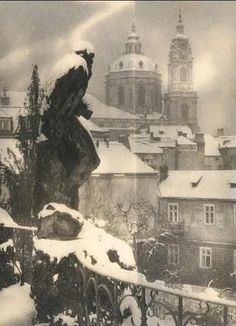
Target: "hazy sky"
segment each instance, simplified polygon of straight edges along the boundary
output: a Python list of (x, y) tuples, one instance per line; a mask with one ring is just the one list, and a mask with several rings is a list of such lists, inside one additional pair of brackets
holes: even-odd
[(92, 78), (88, 91), (103, 100), (104, 90), (104, 75), (107, 71), (107, 66), (124, 52), (124, 44), (134, 19), (143, 44), (144, 52), (156, 62), (162, 75), (164, 93), (167, 83), (167, 65), (169, 46), (171, 40), (175, 34), (179, 8), (182, 9), (185, 31), (191, 42), (194, 58), (194, 73), (195, 87), (198, 92), (199, 100), (199, 121), (202, 129), (214, 134), (217, 127), (223, 127), (230, 133), (236, 133), (236, 2), (218, 1), (182, 1), (144, 1), (108, 2), (96, 1), (75, 2), (67, 1), (27, 1), (5, 2), (0, 2), (0, 86), (7, 85), (9, 89), (24, 90), (29, 82), (33, 64), (38, 64), (41, 77), (45, 77), (62, 57), (66, 55), (80, 39), (88, 40), (94, 45), (96, 53)]

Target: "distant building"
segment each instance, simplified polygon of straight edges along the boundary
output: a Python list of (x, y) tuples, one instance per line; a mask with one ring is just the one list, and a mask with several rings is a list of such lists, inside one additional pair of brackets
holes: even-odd
[(189, 40), (184, 31), (184, 26), (182, 21), (181, 12), (180, 14), (176, 34), (170, 45), (168, 69), (168, 91), (164, 97), (164, 111), (169, 122), (170, 123), (189, 125), (195, 133), (198, 129), (197, 108), (197, 94), (193, 86), (193, 59), (191, 47)]
[(208, 134), (204, 134), (205, 148), (205, 169), (210, 170), (220, 170), (224, 169), (224, 162), (223, 157), (221, 154), (219, 146), (219, 142), (216, 137), (212, 136)]
[(172, 233), (174, 237), (163, 236), (169, 249), (169, 268), (180, 270), (181, 276), (184, 282), (197, 284), (206, 285), (213, 279), (213, 286), (232, 286), (232, 280), (230, 273), (236, 272), (236, 240), (235, 236), (236, 226), (236, 170), (226, 171), (170, 171), (167, 179), (160, 183), (159, 191), (160, 197), (160, 206), (159, 215), (156, 228), (159, 235)]
[(121, 57), (115, 60), (115, 62), (109, 66), (109, 70), (105, 77), (105, 103), (109, 106), (114, 106), (128, 112), (135, 114), (149, 114), (155, 112), (162, 113), (162, 101), (161, 80), (161, 76), (158, 70), (158, 66), (151, 59), (144, 55), (139, 35), (137, 33), (134, 24), (125, 45), (125, 50)]
[[(206, 159), (204, 134), (198, 133), (194, 135), (190, 127), (182, 125), (151, 125), (145, 129), (141, 129), (139, 133), (131, 135), (129, 138), (129, 148), (143, 160), (155, 169), (159, 169), (164, 164), (166, 164), (169, 170), (197, 170), (205, 169), (205, 161)], [(215, 156), (213, 158), (214, 161)]]
[(142, 126), (148, 126), (151, 124), (159, 124), (164, 122), (164, 116), (160, 113), (154, 112), (151, 114), (135, 114), (128, 112), (126, 112), (116, 107), (107, 105), (98, 100), (97, 98), (91, 95), (85, 95), (85, 100), (89, 107), (93, 112), (91, 119), (96, 125), (109, 130), (110, 137), (114, 140), (118, 140), (120, 136), (129, 135), (134, 133)]
[(236, 135), (228, 136), (225, 135), (223, 136), (216, 137), (218, 141), (219, 145), (219, 151), (222, 157), (223, 161), (223, 168), (226, 169), (236, 169)]
[(16, 129), (17, 129), (18, 121), (18, 116), (24, 114), (24, 106), (25, 96), (26, 96), (25, 92), (7, 91), (6, 87), (5, 89), (4, 87), (0, 100), (0, 138), (9, 138), (14, 137)]
[(92, 214), (97, 217), (105, 219), (112, 215), (119, 204), (127, 206), (125, 205), (143, 200), (149, 201), (154, 207), (157, 207), (158, 199), (157, 188), (158, 190), (158, 173), (129, 150), (122, 144), (114, 141), (115, 142), (99, 142), (97, 145), (97, 151), (102, 163), (94, 170), (86, 183), (79, 188), (79, 210), (85, 215)]

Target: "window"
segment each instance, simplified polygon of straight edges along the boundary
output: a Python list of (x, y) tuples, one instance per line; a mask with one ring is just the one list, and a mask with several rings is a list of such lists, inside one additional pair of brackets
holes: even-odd
[(236, 226), (236, 205), (234, 205), (233, 208), (233, 223), (235, 224), (233, 224), (235, 228)]
[(187, 82), (187, 69), (183, 67), (180, 69), (180, 81), (183, 82)]
[(169, 264), (178, 265), (179, 263), (179, 245), (175, 244), (170, 244), (172, 245), (168, 245), (168, 262)]
[(185, 121), (188, 121), (189, 117), (189, 109), (188, 105), (184, 103), (181, 108), (182, 119)]
[(236, 271), (236, 249), (234, 249), (233, 254), (233, 261), (234, 271)]
[(168, 218), (169, 222), (174, 223), (178, 223), (179, 219), (178, 218), (178, 204), (176, 203), (168, 203)]
[(200, 267), (203, 268), (211, 268), (212, 264), (212, 249), (208, 247), (200, 247)]
[(139, 67), (142, 68), (143, 68), (143, 61), (140, 61), (139, 63)]
[(124, 105), (124, 89), (121, 85), (118, 89), (118, 105), (120, 106)]
[(1, 118), (0, 121), (0, 131), (11, 131), (11, 119), (9, 118)]
[(119, 64), (119, 68), (122, 69), (123, 67), (123, 62), (120, 62)]
[(138, 105), (140, 106), (144, 106), (145, 104), (145, 87), (142, 85), (140, 85), (138, 89)]
[(205, 204), (204, 207), (204, 224), (208, 225), (212, 225), (215, 224), (215, 205), (213, 205)]

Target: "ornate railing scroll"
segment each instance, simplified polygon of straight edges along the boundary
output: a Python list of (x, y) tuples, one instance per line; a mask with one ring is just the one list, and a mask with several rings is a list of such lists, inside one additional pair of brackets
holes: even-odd
[(86, 275), (85, 308), (83, 311), (87, 313), (81, 320), (85, 321), (78, 325), (109, 325), (116, 326), (120, 325), (149, 326), (158, 325), (179, 326), (195, 325), (216, 326), (236, 325), (236, 319), (231, 310), (236, 309), (236, 301), (223, 299), (219, 295), (219, 300), (209, 298), (209, 303), (205, 299), (201, 301), (201, 294), (195, 297), (194, 294), (188, 296), (181, 290), (176, 290), (172, 288), (158, 289), (158, 286), (148, 287), (142, 285), (115, 279), (106, 275), (97, 274), (87, 269)]

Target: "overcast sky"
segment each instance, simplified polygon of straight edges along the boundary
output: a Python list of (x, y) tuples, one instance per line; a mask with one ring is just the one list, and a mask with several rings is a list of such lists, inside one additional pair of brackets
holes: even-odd
[(25, 1), (0, 2), (0, 86), (7, 85), (9, 89), (24, 90), (29, 82), (33, 64), (38, 64), (40, 73), (42, 78), (51, 71), (52, 67), (81, 39), (88, 40), (94, 45), (96, 54), (94, 64), (93, 74), (88, 91), (102, 100), (104, 95), (104, 75), (107, 71), (107, 66), (124, 52), (124, 44), (134, 19), (143, 44), (144, 53), (156, 62), (162, 75), (164, 93), (167, 83), (167, 62), (170, 41), (175, 34), (179, 8), (182, 9), (185, 31), (191, 42), (194, 58), (194, 79), (199, 98), (199, 122), (203, 131), (215, 133), (217, 127), (223, 127), (230, 133), (236, 133), (236, 2), (214, 1), (164, 1), (108, 2), (96, 1), (75, 2), (67, 1)]

